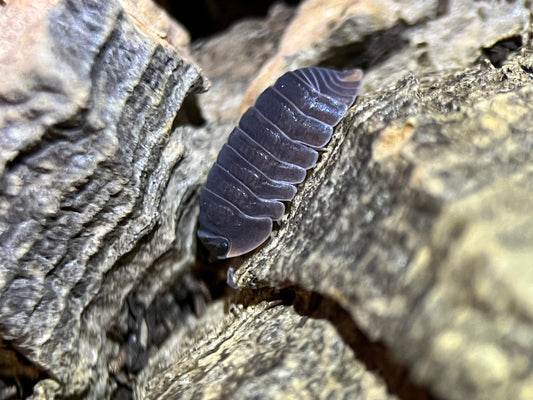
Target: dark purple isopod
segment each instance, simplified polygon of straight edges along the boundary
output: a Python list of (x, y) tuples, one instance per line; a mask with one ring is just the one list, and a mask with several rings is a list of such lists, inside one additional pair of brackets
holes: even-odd
[(238, 125), (231, 133), (208, 176), (206, 185), (201, 189), (198, 236), (214, 258), (223, 259), (244, 254), (260, 246), (270, 235), (274, 221), (281, 219), (285, 211), (284, 201), (291, 201), (296, 193), (295, 184), (303, 182), (307, 169), (313, 168), (319, 158), (316, 149), (322, 149), (330, 140), (335, 126), (354, 102), (359, 89), (362, 72), (358, 70), (339, 71), (321, 67), (309, 67), (286, 73), (260, 95), (255, 104), (244, 113)]

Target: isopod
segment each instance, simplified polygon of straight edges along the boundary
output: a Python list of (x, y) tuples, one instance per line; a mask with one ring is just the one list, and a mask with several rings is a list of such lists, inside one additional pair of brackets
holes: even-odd
[(210, 253), (212, 258), (223, 259), (242, 255), (260, 246), (270, 235), (274, 221), (281, 219), (285, 211), (284, 201), (291, 201), (296, 193), (296, 185), (304, 180), (307, 170), (315, 166), (318, 158), (318, 150), (323, 149), (331, 139), (333, 128), (342, 118), (353, 103), (358, 93), (362, 74), (360, 69), (341, 71), (323, 67), (308, 67), (285, 73), (259, 96), (254, 105), (243, 114), (238, 125), (231, 133), (227, 142), (221, 150), (200, 193), (200, 210), (198, 236)]

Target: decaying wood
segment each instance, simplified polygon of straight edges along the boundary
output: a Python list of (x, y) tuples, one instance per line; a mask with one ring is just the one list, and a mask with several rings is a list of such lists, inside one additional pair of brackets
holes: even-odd
[[(184, 272), (186, 264), (191, 264), (195, 217), (188, 216), (190, 191), (199, 172), (180, 173), (191, 166), (183, 140), (178, 132), (171, 133), (173, 120), (185, 96), (203, 86), (199, 68), (185, 60), (171, 46), (148, 38), (137, 30), (117, 2), (73, 1), (42, 2), (32, 7), (22, 2), (10, 2), (2, 11), (2, 28), (0, 94), (0, 326), (1, 348), (13, 356), (0, 358), (1, 376), (20, 384), (26, 396), (33, 390), (35, 396), (105, 398), (113, 389), (108, 363), (119, 355), (121, 345), (106, 334), (125, 305), (125, 298), (133, 295), (148, 302), (162, 286)], [(183, 217), (192, 223), (179, 225), (178, 219)]]
[(523, 391), (526, 360), (533, 352), (533, 342), (523, 338), (523, 329), (532, 329), (529, 290), (532, 286), (533, 237), (531, 200), (533, 196), (530, 124), (533, 118), (529, 105), (533, 94), (532, 76), (523, 69), (533, 61), (529, 56), (517, 58), (498, 70), (488, 63), (462, 72), (422, 81), (410, 76), (389, 91), (362, 97), (352, 113), (342, 124), (338, 142), (315, 172), (272, 242), (254, 258), (247, 261), (235, 274), (236, 283), (244, 287), (297, 285), (301, 290), (317, 292), (333, 299), (345, 309), (370, 338), (386, 342), (396, 355), (408, 363), (413, 374), (442, 398), (504, 398), (511, 392), (514, 398), (527, 398)]
[[(283, 288), (298, 297), (312, 292), (320, 297), (319, 313), (326, 313), (332, 303), (339, 307), (328, 319), (341, 335), (343, 345), (360, 354), (369, 342), (351, 343), (357, 325), (369, 341), (384, 343), (390, 353), (383, 357), (370, 345), (380, 367), (368, 363), (364, 366), (383, 378), (389, 391), (401, 398), (528, 398), (532, 377), (526, 360), (533, 354), (529, 300), (533, 236), (531, 230), (531, 126), (533, 115), (527, 106), (531, 102), (533, 57), (528, 47), (527, 10), (509, 6), (498, 26), (482, 23), (476, 16), (495, 17), (492, 9), (483, 14), (484, 5), (466, 10), (461, 4), (440, 20), (401, 30), (396, 39), (400, 49), (367, 72), (366, 88), (376, 88), (387, 72), (398, 77), (394, 86), (363, 94), (339, 128), (320, 165), (310, 174), (273, 239), (236, 270), (235, 279), (250, 297), (249, 289), (255, 289), (257, 297), (268, 288)], [(272, 379), (269, 373), (293, 378), (294, 371), (283, 363), (283, 350), (261, 363), (281, 363), (258, 374), (232, 373), (249, 355), (245, 349), (257, 346), (255, 337), (239, 338), (243, 323), (252, 333), (264, 329), (263, 311), (255, 309), (230, 324), (214, 322), (207, 317), (186, 341), (181, 335), (173, 349), (164, 353), (166, 373), (146, 370), (138, 388), (138, 398), (164, 393), (172, 398), (208, 398), (215, 393), (234, 393), (236, 398), (247, 398), (252, 392), (279, 398), (291, 393), (283, 379)], [(295, 381), (308, 397), (328, 398), (324, 391), (330, 382), (323, 381), (315, 386), (304, 379)], [(204, 354), (188, 342), (201, 343), (202, 334), (218, 336), (210, 340), (216, 350)], [(335, 373), (339, 366), (325, 362), (316, 368), (316, 380)], [(472, 23), (468, 27), (472, 35), (463, 40), (455, 22), (462, 24), (461, 13)], [(419, 53), (407, 70), (393, 62)], [(325, 392), (333, 397), (354, 396), (348, 385), (338, 392)], [(356, 362), (346, 361), (343, 367), (351, 370), (351, 376), (361, 376)], [(526, 45), (523, 50), (508, 51), (508, 40)], [(432, 39), (423, 46), (414, 47), (414, 40), (423, 37)], [(452, 38), (454, 47), (444, 50), (444, 37)], [(449, 59), (454, 50), (463, 55), (458, 61)], [(380, 397), (360, 391), (360, 399)], [(199, 356), (193, 366), (185, 360)], [(302, 333), (302, 342), (314, 333)], [(353, 48), (365, 49), (364, 44), (353, 44)], [(232, 301), (249, 303), (238, 296)], [(270, 322), (275, 327), (279, 323), (274, 317)], [(394, 368), (398, 361), (406, 369)], [(327, 345), (318, 350), (328, 354)], [(238, 392), (245, 387), (255, 391)], [(186, 386), (191, 381), (200, 385)]]
[[(530, 9), (515, 2), (446, 2), (360, 1), (303, 2), (288, 28), (283, 6), (263, 22), (245, 23), (218, 37), (195, 44), (192, 53), (216, 87), (205, 101), (192, 94), (206, 88), (206, 81), (187, 51), (187, 38), (172, 21), (152, 19), (158, 12), (145, 2), (125, 1), (126, 11), (116, 1), (58, 0), (31, 5), (23, 1), (5, 2), (0, 15), (0, 400), (30, 395), (34, 398), (217, 398), (503, 399), (529, 399), (532, 395), (533, 318), (530, 292), (533, 287), (533, 191), (532, 146), (533, 53), (531, 48)], [(286, 69), (306, 64), (366, 68), (363, 93), (344, 119), (269, 242), (252, 255), (209, 267), (196, 243), (197, 191), (238, 115), (238, 104), (251, 80), (258, 75), (248, 94)], [(242, 288), (208, 304), (207, 286), (216, 294), (228, 265), (238, 268), (233, 279)], [(236, 51), (237, 34), (244, 51)], [(311, 34), (296, 35), (302, 26)], [(283, 32), (279, 47), (273, 46)]]

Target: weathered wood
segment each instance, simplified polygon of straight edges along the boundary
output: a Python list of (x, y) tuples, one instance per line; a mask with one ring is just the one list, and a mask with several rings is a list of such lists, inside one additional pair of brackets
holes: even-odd
[[(256, 295), (247, 290), (230, 302), (260, 302), (264, 288), (284, 288), (300, 297), (313, 292), (322, 300), (316, 306), (318, 314), (327, 313), (332, 304), (340, 308), (328, 320), (342, 336), (330, 342), (357, 353), (370, 344), (357, 342), (357, 327), (369, 340), (385, 342), (393, 357), (380, 360), (389, 366), (378, 370), (377, 379), (383, 373), (389, 388), (401, 398), (431, 398), (422, 388), (389, 381), (394, 358), (399, 358), (414, 377), (440, 398), (447, 399), (529, 398), (528, 385), (533, 379), (527, 366), (533, 351), (530, 290), (533, 285), (531, 270), (533, 260), (531, 146), (530, 128), (533, 118), (529, 105), (533, 92), (530, 68), (533, 58), (519, 56), (499, 70), (486, 63), (462, 72), (418, 79), (411, 75), (386, 92), (363, 95), (341, 125), (333, 143), (294, 201), (289, 215), (269, 243), (247, 260), (235, 274), (235, 280), (242, 288), (256, 288)], [(325, 362), (307, 370), (304, 361), (294, 361), (305, 371), (299, 380), (286, 358), (294, 346), (304, 346), (300, 352), (323, 360), (330, 350), (328, 346), (316, 348), (311, 343), (317, 332), (302, 330), (295, 343), (277, 351), (259, 346), (255, 335), (269, 327), (274, 330), (293, 319), (282, 311), (273, 318), (253, 306), (249, 312), (223, 322), (209, 314), (186, 338), (180, 333), (143, 373), (136, 398), (208, 398), (217, 393), (231, 393), (237, 398), (247, 398), (248, 393), (286, 395), (292, 393), (283, 380), (269, 376), (285, 376), (310, 397), (327, 398), (324, 387), (343, 385), (334, 396), (355, 396), (349, 384), (323, 381), (340, 370), (338, 365)], [(342, 364), (359, 383), (365, 380), (365, 366), (352, 359)], [(261, 373), (251, 373), (258, 367), (254, 357), (260, 357)], [(308, 310), (301, 313), (312, 318), (319, 317)], [(309, 374), (322, 383), (314, 387)], [(362, 390), (360, 398), (375, 398)]]
[[(397, 396), (389, 394), (383, 381), (367, 370), (366, 366), (356, 358), (350, 347), (344, 346), (342, 336), (327, 319), (315, 319), (300, 315), (290, 307), (270, 307), (264, 303), (246, 308), (236, 307), (225, 314), (221, 303), (210, 308), (208, 318), (211, 328), (203, 333), (203, 337), (192, 340), (181, 335), (170, 341), (159, 353), (147, 370), (153, 372), (154, 377), (146, 383), (142, 377), (136, 393), (138, 399), (181, 399), (230, 397), (235, 398), (266, 398), (277, 395), (289, 398), (310, 398), (339, 399), (344, 398), (386, 400), (396, 400)], [(265, 384), (270, 386), (271, 392), (265, 393)], [(208, 368), (197, 367), (206, 363)]]
[[(175, 116), (186, 94), (203, 87), (199, 69), (181, 56), (170, 44), (149, 38), (139, 32), (116, 1), (65, 0), (39, 3), (34, 6), (20, 2), (11, 2), (1, 11), (0, 138), (0, 348), (17, 357), (0, 358), (1, 376), (34, 382), (42, 378), (34, 389), (34, 396), (102, 398), (109, 396), (114, 386), (109, 382), (108, 362), (119, 352), (119, 344), (107, 337), (106, 332), (123, 307), (125, 299), (131, 292), (148, 301), (161, 286), (191, 266), (195, 217), (188, 215), (188, 196), (196, 175), (187, 170), (191, 164), (179, 133), (170, 133)], [(33, 370), (22, 370), (18, 357), (24, 357)], [(175, 257), (171, 263), (160, 258), (164, 254)]]
[[(531, 303), (533, 246), (531, 165), (533, 115), (530, 105), (533, 93), (533, 60), (529, 46), (528, 9), (515, 4), (454, 2), (453, 9), (433, 17), (431, 23), (413, 21), (414, 27), (388, 22), (397, 29), (391, 39), (402, 45), (368, 68), (365, 85), (368, 91), (360, 97), (341, 125), (318, 166), (312, 171), (272, 239), (257, 253), (247, 257), (233, 278), (244, 290), (229, 302), (260, 305), (264, 292), (283, 289), (297, 298), (313, 295), (319, 299), (315, 312), (298, 310), (315, 322), (333, 306), (336, 311), (326, 318), (341, 336), (331, 342), (344, 349), (351, 348), (358, 357), (343, 364), (358, 383), (370, 376), (400, 399), (437, 398), (449, 399), (530, 398), (533, 379), (529, 361), (533, 355)], [(265, 319), (265, 312), (253, 306), (246, 312), (221, 323), (208, 314), (188, 335), (179, 334), (142, 374), (136, 398), (210, 398), (218, 393), (231, 393), (233, 398), (267, 397), (280, 398), (292, 393), (283, 379), (272, 379), (270, 374), (285, 377), (310, 397), (326, 398), (321, 385), (328, 387), (327, 377), (341, 371), (336, 363), (329, 368), (326, 355), (330, 347), (312, 347), (314, 332), (304, 331), (292, 345), (323, 361), (308, 370), (304, 361), (295, 362), (305, 371), (299, 379), (285, 356), (293, 347), (271, 352), (257, 343), (256, 333), (291, 322), (290, 311)], [(378, 31), (343, 47), (320, 53), (335, 65), (335, 50), (341, 52), (341, 59), (358, 65), (357, 55), (341, 51), (357, 49), (370, 56), (382, 33)], [(381, 366), (359, 365), (363, 347), (368, 349)], [(354, 398), (348, 384), (334, 394)], [(386, 346), (388, 357), (380, 358), (375, 341)], [(252, 356), (259, 356), (264, 369), (253, 375), (256, 366)], [(367, 341), (353, 342), (359, 328)], [(349, 23), (340, 31), (349, 39)], [(349, 19), (356, 28), (361, 14)], [(405, 369), (391, 367), (399, 359)], [(507, 47), (505, 40), (524, 45)], [(288, 62), (295, 62), (288, 54), (280, 54)], [(273, 304), (282, 309), (293, 303)], [(359, 398), (374, 398), (362, 391)], [(244, 259), (228, 262), (235, 267)], [(395, 84), (383, 89), (383, 82)], [(207, 311), (217, 314), (214, 306)]]
[(372, 339), (385, 341), (396, 356), (407, 362), (413, 374), (443, 399), (529, 398), (528, 385), (533, 379), (528, 361), (533, 355), (533, 328), (530, 291), (533, 286), (533, 235), (532, 136), (533, 112), (529, 104), (533, 96), (532, 59), (529, 52), (497, 69), (487, 62), (462, 72), (421, 79), (409, 76), (390, 90), (361, 97), (351, 113), (342, 123), (337, 141), (314, 172), (293, 203), (289, 217), (282, 224), (275, 238), (236, 272), (235, 281), (242, 287), (281, 287), (295, 285), (303, 290), (317, 292), (331, 298), (347, 310), (357, 325)]
[[(243, 27), (242, 52), (236, 49), (238, 29), (194, 48), (216, 80), (212, 98), (197, 102), (208, 122), (203, 126), (177, 126), (199, 120), (191, 92), (206, 86), (197, 67), (189, 61), (186, 45), (168, 21), (158, 24), (131, 11), (125, 13), (115, 1), (59, 0), (39, 3), (11, 2), (0, 10), (0, 269), (0, 397), (11, 398), (19, 386), (34, 398), (127, 398), (134, 389), (138, 398), (286, 397), (416, 399), (530, 399), (533, 379), (529, 361), (533, 355), (531, 303), (532, 218), (531, 149), (533, 60), (530, 45), (529, 9), (517, 3), (452, 1), (448, 10), (439, 7), (447, 2), (337, 1), (336, 17), (316, 18), (328, 11), (328, 2), (310, 1), (298, 11), (267, 71), (276, 76), (288, 67), (325, 63), (335, 67), (365, 66), (364, 94), (350, 111), (270, 241), (236, 271), (235, 281), (246, 290), (233, 294), (225, 308), (220, 300), (207, 306), (205, 316), (195, 321), (190, 312), (204, 309), (205, 287), (188, 273), (196, 260), (197, 190), (232, 126), (228, 121), (238, 116), (236, 105), (259, 62), (274, 50), (268, 40), (278, 38), (288, 18), (273, 14), (268, 23)], [(302, 26), (313, 34), (293, 35)], [(173, 334), (157, 353), (169, 332)]]

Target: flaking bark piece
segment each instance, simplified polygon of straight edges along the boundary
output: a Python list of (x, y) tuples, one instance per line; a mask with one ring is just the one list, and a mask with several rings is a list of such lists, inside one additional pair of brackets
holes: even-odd
[(527, 66), (532, 64), (531, 53), (526, 51), (497, 70), (488, 62), (460, 72), (436, 74), (418, 79), (410, 75), (389, 90), (361, 96), (340, 126), (328, 150), (292, 203), (289, 215), (269, 243), (233, 274), (234, 282), (241, 287), (284, 287), (293, 285), (328, 296), (345, 308), (359, 327), (374, 340), (384, 340), (395, 354), (406, 362), (413, 374), (432, 391), (445, 399), (527, 398), (533, 377), (528, 361), (533, 353), (533, 333), (531, 294), (532, 287), (533, 233), (531, 133), (533, 86)]
[[(169, 206), (167, 185), (174, 169), (188, 149), (179, 142), (180, 131), (170, 134), (175, 115), (187, 93), (206, 87), (200, 71), (172, 48), (141, 34), (116, 1), (65, 0), (44, 2), (10, 2), (1, 10), (0, 21), (0, 214), (0, 335), (4, 344), (34, 365), (39, 372), (38, 378), (51, 377), (33, 388), (35, 396), (106, 398), (112, 389), (108, 381), (107, 362), (117, 348), (107, 340), (106, 331), (129, 293), (136, 290), (141, 281), (155, 293), (165, 279), (175, 275), (191, 261), (194, 242), (183, 240), (176, 244), (176, 220), (181, 203), (186, 201), (194, 181), (185, 181), (171, 188), (173, 208)], [(172, 267), (146, 278), (154, 261), (173, 248), (179, 255)], [(0, 368), (8, 376), (17, 374), (17, 365), (1, 366), (3, 358), (0, 353)]]
[[(311, 319), (298, 314), (293, 307), (271, 306), (264, 302), (244, 309), (238, 305), (225, 314), (222, 302), (211, 304), (204, 318), (187, 334), (176, 334), (160, 351), (140, 378), (136, 393), (136, 399), (204, 399), (226, 397), (245, 399), (252, 397), (267, 398), (324, 398), (333, 399), (350, 398), (384, 400), (397, 400), (397, 396), (388, 393), (382, 379), (357, 359), (348, 345), (343, 342), (339, 333), (326, 319)], [(320, 373), (316, 374), (317, 365), (321, 365)]]

